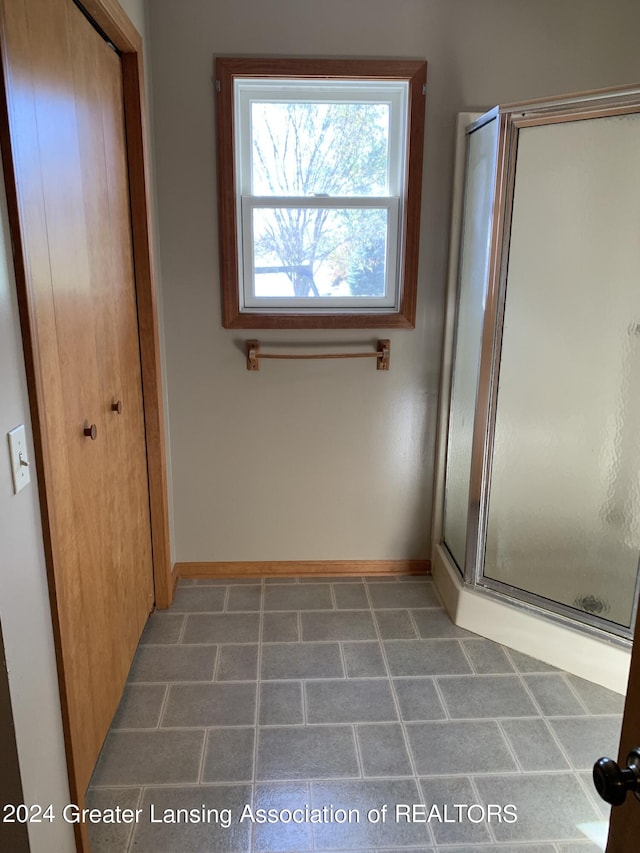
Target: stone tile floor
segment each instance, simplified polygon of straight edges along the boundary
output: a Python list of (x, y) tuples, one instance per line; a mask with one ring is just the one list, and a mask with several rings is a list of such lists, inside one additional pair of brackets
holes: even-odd
[[(140, 810), (134, 822), (98, 823), (90, 827), (94, 853), (211, 853), (215, 851), (328, 851), (446, 853), (584, 853), (598, 850), (581, 827), (608, 820), (608, 810), (593, 790), (589, 770), (599, 755), (616, 755), (624, 699), (615, 694), (451, 625), (429, 578), (181, 580), (171, 611), (153, 613), (144, 632), (123, 697), (94, 774), (87, 801), (94, 808)], [(274, 810), (278, 822), (259, 822), (261, 811)], [(294, 809), (301, 822), (286, 822)]]

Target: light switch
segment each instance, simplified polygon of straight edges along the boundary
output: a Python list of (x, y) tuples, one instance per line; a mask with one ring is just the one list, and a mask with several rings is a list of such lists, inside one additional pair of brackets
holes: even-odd
[(30, 482), (30, 466), (27, 449), (25, 429), (24, 425), (20, 425), (8, 433), (9, 444), (14, 488), (16, 494)]

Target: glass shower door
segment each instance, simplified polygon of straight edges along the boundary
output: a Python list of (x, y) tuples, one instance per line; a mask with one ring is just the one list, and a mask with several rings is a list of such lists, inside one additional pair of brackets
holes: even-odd
[(559, 612), (578, 611), (595, 624), (606, 619), (615, 633), (627, 634), (633, 623), (640, 543), (640, 113), (522, 126), (519, 131), (492, 450), (484, 568), (478, 582), (519, 591), (520, 597), (540, 597)]
[(486, 298), (497, 147), (498, 118), (495, 113), (484, 117), (470, 127), (467, 137), (466, 182), (462, 222), (458, 300), (446, 463), (443, 539), (460, 571), (464, 572), (469, 509), (472, 448), (482, 331)]

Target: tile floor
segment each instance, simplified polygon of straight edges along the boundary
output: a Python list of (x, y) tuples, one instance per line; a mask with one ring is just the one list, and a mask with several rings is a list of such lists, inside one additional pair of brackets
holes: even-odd
[[(136, 822), (98, 823), (90, 828), (95, 853), (200, 853), (216, 851), (372, 851), (430, 853), (587, 853), (598, 850), (580, 827), (607, 819), (607, 810), (591, 786), (590, 768), (599, 755), (617, 755), (623, 698), (451, 625), (431, 581), (423, 578), (299, 579), (181, 581), (171, 610), (152, 614), (141, 641), (125, 693), (92, 779), (87, 801), (94, 808), (140, 810)], [(315, 809), (302, 823), (286, 823), (286, 810)], [(279, 822), (258, 823), (259, 809), (277, 811)], [(517, 807), (514, 823), (507, 805)]]

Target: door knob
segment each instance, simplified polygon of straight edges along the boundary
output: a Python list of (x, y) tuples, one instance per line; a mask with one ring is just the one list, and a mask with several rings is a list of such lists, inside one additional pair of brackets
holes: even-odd
[(97, 436), (97, 427), (95, 423), (90, 425), (85, 421), (84, 425), (83, 430), (85, 436), (91, 438), (91, 440), (96, 440)]
[(114, 412), (120, 415), (121, 414), (123, 409), (122, 402), (123, 401), (120, 400), (112, 402), (111, 407), (112, 412)]
[(602, 757), (596, 762), (593, 768), (593, 781), (600, 797), (613, 806), (621, 805), (625, 801), (627, 792), (632, 791), (640, 800), (640, 747), (634, 747), (627, 756), (627, 768), (621, 768), (612, 758)]

